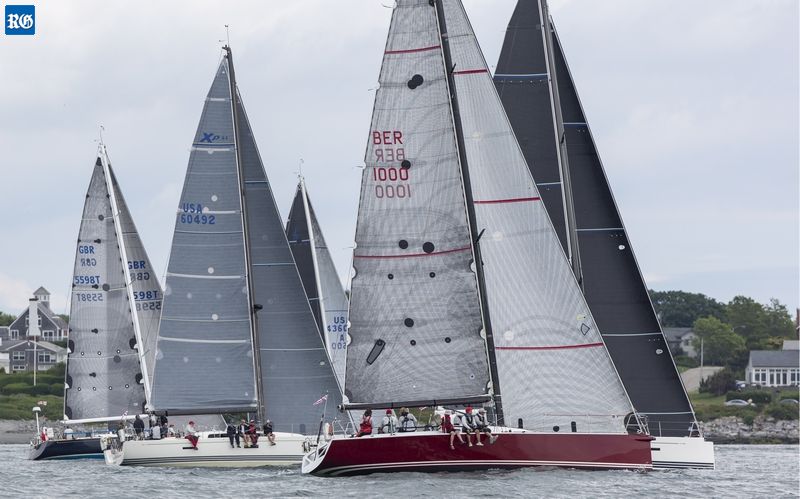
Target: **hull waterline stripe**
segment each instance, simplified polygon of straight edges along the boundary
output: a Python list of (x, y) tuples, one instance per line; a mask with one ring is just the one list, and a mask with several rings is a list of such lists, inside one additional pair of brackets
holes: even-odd
[(415, 253), (403, 255), (354, 255), (354, 258), (386, 259), (399, 258), (422, 257), (432, 256), (464, 251), (471, 250), (470, 246), (448, 250), (436, 252), (426, 253)]
[(566, 349), (587, 348), (603, 346), (605, 344), (601, 343), (580, 344), (574, 345), (546, 346), (532, 346), (508, 347), (504, 347), (496, 346), (495, 349), (498, 350), (549, 350)]
[(474, 200), (473, 203), (476, 204), (494, 204), (511, 203), (533, 201), (538, 201), (542, 199), (539, 197), (527, 197), (525, 198), (511, 198), (507, 199), (487, 200)]
[(439, 44), (435, 46), (432, 46), (412, 49), (392, 50), (388, 50), (383, 53), (387, 54), (399, 54), (414, 53), (434, 50), (442, 48)]
[(462, 75), (475, 74), (488, 73), (488, 69), (472, 69), (474, 70), (469, 70), (453, 71), (452, 75)]
[(578, 467), (601, 468), (628, 468), (648, 469), (653, 466), (648, 463), (618, 463), (596, 462), (566, 461), (511, 460), (450, 460), (446, 461), (429, 461), (403, 462), (357, 465), (327, 468), (318, 471), (319, 474), (336, 475), (361, 471), (387, 469), (421, 468), (474, 467), (516, 467), (539, 466)]

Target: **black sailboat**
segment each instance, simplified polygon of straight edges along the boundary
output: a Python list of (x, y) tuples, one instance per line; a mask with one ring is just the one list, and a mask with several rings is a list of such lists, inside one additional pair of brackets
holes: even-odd
[[(650, 432), (657, 437), (700, 437), (697, 421), (666, 342), (601, 162), (558, 38), (544, 0), (520, 0), (510, 21), (494, 78), (495, 84), (548, 212), (583, 290), (588, 304), (636, 411), (648, 416)], [(666, 458), (665, 462), (681, 462), (702, 467), (713, 466), (713, 447), (700, 439), (678, 441), (691, 444), (693, 456)], [(701, 441), (704, 445), (700, 462), (695, 447)], [(654, 452), (654, 467), (660, 461)]]

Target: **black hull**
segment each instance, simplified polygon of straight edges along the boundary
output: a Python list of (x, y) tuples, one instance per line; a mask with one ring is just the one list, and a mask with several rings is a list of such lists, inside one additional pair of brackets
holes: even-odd
[(100, 437), (94, 438), (83, 438), (71, 440), (48, 440), (30, 448), (28, 452), (27, 459), (32, 460), (55, 459), (84, 458), (103, 458), (100, 440)]

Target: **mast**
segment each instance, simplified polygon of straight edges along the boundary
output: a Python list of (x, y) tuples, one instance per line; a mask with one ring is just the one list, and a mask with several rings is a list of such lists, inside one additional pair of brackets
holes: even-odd
[(581, 289), (583, 289), (583, 278), (572, 192), (566, 140), (555, 66), (550, 16), (546, 0), (540, 0), (539, 4), (542, 36), (544, 40), (545, 54), (548, 76), (548, 83), (550, 90), (551, 106), (553, 113), (556, 137), (556, 151), (562, 188), (562, 199), (565, 216), (566, 241), (567, 245), (566, 252), (574, 274)]
[(433, 4), (436, 11), (437, 20), (446, 73), (460, 166), (464, 188), (464, 192), (473, 250), (478, 287), (479, 299), (484, 326), (486, 346), (497, 425), (504, 426), (504, 420), (501, 395), (491, 322), (486, 294), (485, 282), (479, 240), (482, 234), (477, 232), (476, 225), (476, 216), (474, 207), (460, 114), (453, 75), (454, 67), (452, 61), (443, 4), (442, 0), (433, 0)]
[(260, 342), (258, 332), (258, 322), (257, 311), (262, 308), (253, 303), (254, 290), (253, 290), (250, 248), (243, 167), (242, 154), (238, 135), (240, 117), (237, 109), (236, 102), (238, 95), (232, 58), (232, 51), (228, 44), (224, 48), (228, 61), (228, 65), (233, 121), (234, 144), (236, 157), (237, 172), (238, 176), (245, 257), (246, 280), (248, 292), (248, 303), (250, 318), (250, 329), (253, 348), (253, 357), (257, 396), (257, 419), (262, 422), (265, 420), (265, 411), (263, 393), (263, 383), (261, 373), (261, 367)]
[(105, 144), (101, 141), (99, 149), (106, 187), (108, 192), (115, 232), (122, 260), (123, 271), (125, 276), (125, 285), (137, 346), (137, 355), (139, 360), (144, 388), (146, 405), (149, 407), (151, 403), (151, 383), (146, 363), (144, 342), (142, 337), (138, 314), (135, 309), (135, 301), (131, 284), (132, 280), (128, 266), (127, 250), (121, 225), (119, 207), (113, 187), (109, 161)]

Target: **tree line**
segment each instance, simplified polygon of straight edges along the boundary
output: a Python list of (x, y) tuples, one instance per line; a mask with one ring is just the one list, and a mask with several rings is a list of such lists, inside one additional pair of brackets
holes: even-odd
[(742, 371), (748, 362), (750, 350), (772, 350), (781, 349), (784, 339), (797, 339), (797, 331), (787, 307), (776, 299), (772, 299), (766, 304), (762, 304), (749, 297), (737, 296), (727, 303), (723, 303), (703, 294), (680, 291), (650, 291), (651, 298), (663, 327), (691, 327), (698, 337), (696, 348), (700, 347), (700, 338), (702, 338), (705, 361), (706, 365), (720, 365), (729, 367), (736, 371)]

